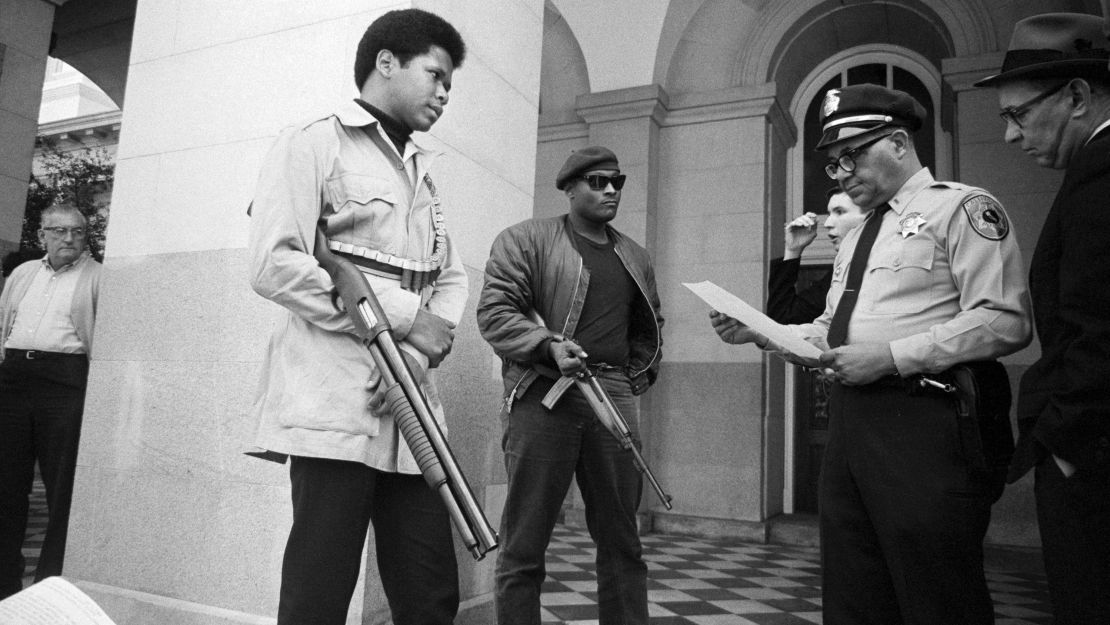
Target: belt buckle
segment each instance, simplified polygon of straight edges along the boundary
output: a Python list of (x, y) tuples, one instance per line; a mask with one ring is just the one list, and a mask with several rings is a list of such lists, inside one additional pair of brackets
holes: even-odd
[(36, 354), (36, 350), (27, 350), (25, 353), (25, 359), (30, 360), (35, 360), (37, 359), (35, 355)]

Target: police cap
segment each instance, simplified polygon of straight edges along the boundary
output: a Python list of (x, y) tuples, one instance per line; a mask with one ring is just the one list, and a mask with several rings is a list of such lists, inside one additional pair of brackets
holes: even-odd
[(916, 132), (921, 126), (927, 114), (923, 106), (908, 93), (872, 84), (859, 84), (831, 90), (827, 92), (820, 111), (820, 120), (823, 135), (815, 149), (822, 150), (830, 145), (885, 126), (900, 126)]

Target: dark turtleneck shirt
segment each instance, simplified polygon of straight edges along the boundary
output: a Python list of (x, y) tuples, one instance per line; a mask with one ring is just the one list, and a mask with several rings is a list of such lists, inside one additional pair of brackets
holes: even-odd
[(403, 123), (390, 116), (376, 107), (357, 97), (354, 101), (377, 119), (388, 137), (396, 148), (399, 154), (404, 155), (404, 147), (411, 136), (413, 130)]

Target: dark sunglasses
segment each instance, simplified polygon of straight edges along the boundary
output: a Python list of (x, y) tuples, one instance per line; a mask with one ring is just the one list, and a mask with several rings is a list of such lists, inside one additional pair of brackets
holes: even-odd
[(613, 176), (609, 176), (598, 174), (591, 174), (580, 177), (585, 180), (592, 190), (599, 191), (605, 190), (610, 183), (616, 191), (620, 191), (624, 186), (626, 179), (626, 175), (620, 174)]

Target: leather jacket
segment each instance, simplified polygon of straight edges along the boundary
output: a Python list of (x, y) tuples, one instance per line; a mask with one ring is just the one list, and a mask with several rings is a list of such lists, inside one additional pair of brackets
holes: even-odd
[[(537, 348), (547, 340), (559, 335), (573, 340), (591, 276), (576, 248), (569, 216), (528, 220), (507, 228), (494, 241), (486, 267), (484, 284), (477, 308), (478, 326), (483, 337), (502, 359), (506, 398), (513, 392), (520, 396), (536, 376)], [(617, 255), (637, 286), (641, 297), (633, 308), (629, 334), (629, 359), (624, 368), (634, 394), (642, 394), (655, 380), (661, 358), (663, 320), (651, 260), (643, 247), (611, 227), (606, 227)], [(546, 327), (534, 318), (533, 311), (546, 323)]]

